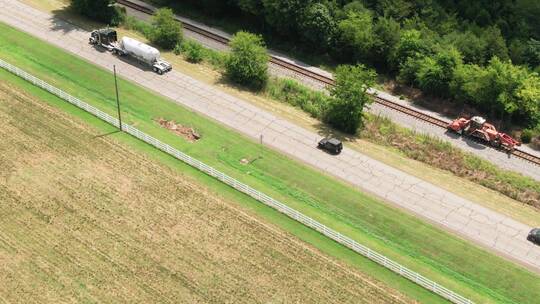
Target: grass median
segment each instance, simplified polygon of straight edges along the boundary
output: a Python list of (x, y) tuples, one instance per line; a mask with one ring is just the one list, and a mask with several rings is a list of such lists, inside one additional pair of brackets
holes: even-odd
[[(300, 211), (450, 288), (480, 303), (532, 303), (540, 297), (540, 291), (534, 285), (540, 278), (527, 270), (494, 255), (362, 193), (352, 187), (266, 148), (214, 122), (149, 91), (121, 79), (120, 83), (124, 120), (155, 137), (258, 189)], [(111, 73), (25, 34), (0, 24), (0, 57), (113, 115), (115, 111), (114, 87)], [(192, 127), (203, 136), (195, 143), (188, 142), (157, 124), (154, 120), (162, 117)], [(430, 297), (411, 284), (394, 282), (395, 277), (372, 265), (371, 270), (372, 275), (392, 285), (401, 284), (406, 287), (395, 287), (415, 298), (431, 303), (441, 299)], [(338, 245), (330, 242), (324, 250), (337, 253)], [(367, 264), (360, 257), (350, 258), (351, 263)], [(298, 226), (290, 224), (290, 232), (297, 233)], [(244, 164), (242, 159), (257, 160)]]

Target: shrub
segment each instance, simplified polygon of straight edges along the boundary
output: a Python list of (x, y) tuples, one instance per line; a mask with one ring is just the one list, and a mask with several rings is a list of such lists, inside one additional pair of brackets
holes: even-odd
[(533, 131), (529, 129), (526, 129), (522, 131), (521, 136), (521, 141), (524, 143), (530, 143), (533, 136)]
[(323, 93), (312, 90), (298, 83), (297, 81), (289, 79), (279, 79), (275, 78), (270, 80), (266, 89), (266, 94), (277, 100), (285, 102), (297, 107), (298, 107), (308, 113), (315, 118), (322, 118), (328, 106), (330, 97)]
[(219, 69), (225, 68), (227, 60), (227, 55), (224, 53), (215, 50), (209, 49), (205, 49), (205, 56), (210, 64), (215, 67)]
[(182, 51), (182, 45), (180, 44), (176, 44), (173, 50), (173, 53), (176, 55), (180, 55), (180, 54)]
[(174, 19), (174, 15), (172, 10), (167, 8), (163, 8), (158, 10), (157, 10), (152, 18), (152, 25), (153, 29), (150, 37), (149, 37), (152, 42), (161, 47), (168, 50), (171, 50), (178, 44), (182, 41), (182, 29), (180, 23)]
[(268, 63), (269, 57), (261, 36), (241, 31), (234, 35), (230, 42), (231, 52), (228, 57), (225, 64), (226, 70), (226, 76), (234, 82), (256, 89), (261, 89), (266, 85), (268, 78)]
[(153, 30), (151, 25), (145, 22), (139, 20), (131, 16), (127, 16), (123, 21), (123, 25), (126, 29), (130, 30), (134, 30), (141, 33), (142, 34), (149, 40), (152, 35)]
[(185, 58), (189, 61), (193, 63), (197, 63), (201, 62), (204, 58), (204, 50), (203, 46), (199, 43), (194, 41), (189, 40), (185, 42), (181, 45), (181, 49)]

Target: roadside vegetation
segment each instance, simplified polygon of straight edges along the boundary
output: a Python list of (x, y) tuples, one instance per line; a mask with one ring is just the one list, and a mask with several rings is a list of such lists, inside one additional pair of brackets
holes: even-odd
[(163, 8), (156, 11), (152, 18), (152, 30), (148, 32), (150, 41), (160, 47), (166, 50), (171, 50), (175, 48), (175, 46), (181, 43), (183, 38), (183, 33), (182, 28), (180, 23), (175, 21), (172, 9)]
[(372, 67), (405, 85), (420, 88), (435, 104), (443, 102), (459, 109), (465, 104), (474, 108), (472, 112), (481, 113), (501, 125), (504, 129), (517, 127), (526, 130), (522, 139), (525, 143), (530, 139), (536, 144), (540, 143), (540, 32), (540, 24), (537, 17), (540, 13), (540, 3), (534, 0), (460, 1), (431, 0), (427, 1), (413, 0), (385, 1), (361, 0), (334, 1), (260, 0), (207, 1), (147, 0), (156, 4), (174, 7), (182, 14), (189, 14), (227, 27), (233, 31), (239, 28), (248, 28), (252, 31), (262, 33), (271, 46), (280, 48), (285, 51), (307, 55), (315, 61), (325, 61), (329, 58), (335, 64), (350, 64), (361, 63)]
[[(448, 142), (423, 134), (418, 134), (411, 130), (397, 125), (388, 119), (370, 114), (364, 113), (365, 120), (363, 126), (358, 135), (359, 139), (365, 139), (376, 144), (391, 147), (408, 157), (422, 162), (437, 168), (449, 171), (457, 176), (462, 177), (503, 194), (518, 201), (534, 207), (540, 211), (540, 183), (529, 177), (513, 172), (501, 169), (487, 161), (453, 146)], [(315, 118), (324, 119), (325, 110), (331, 102), (329, 97), (322, 93), (314, 91), (293, 80), (273, 79), (266, 92), (270, 97), (299, 108), (305, 111)]]
[(335, 81), (335, 85), (330, 90), (330, 96), (326, 111), (323, 112), (324, 120), (330, 125), (337, 129), (349, 134), (355, 134), (359, 128), (363, 128), (363, 113), (365, 106), (371, 103), (372, 99), (366, 91), (373, 86), (375, 82), (376, 75), (374, 71), (367, 69), (362, 65), (352, 66), (344, 66), (338, 66), (334, 75)]
[(223, 302), (246, 303), (276, 301), (314, 303), (413, 303), (410, 299), (359, 271), (345, 267), (273, 226), (261, 222), (259, 217), (244, 212), (237, 207), (238, 202), (223, 198), (207, 185), (156, 161), (119, 140), (120, 133), (103, 136), (103, 132), (23, 91), (9, 81), (0, 83), (0, 135), (4, 144), (0, 147), (0, 190), (3, 214), (0, 226), (1, 281), (0, 292), (4, 301), (53, 303), (69, 301), (84, 302), (158, 302), (170, 299), (182, 303), (205, 302)]
[(240, 31), (233, 36), (229, 44), (231, 48), (230, 52), (227, 56), (225, 62), (225, 76), (235, 83), (259, 90), (266, 86), (268, 79), (268, 65), (269, 57), (262, 37), (251, 34), (246, 32)]
[[(265, 91), (272, 87), (276, 87), (276, 80), (272, 79), (269, 84), (268, 66), (269, 56), (261, 36), (242, 31), (233, 36), (229, 44), (231, 48), (230, 52), (224, 53), (207, 49), (194, 40), (179, 41), (174, 49), (174, 53), (178, 55), (182, 54), (190, 62), (197, 63), (206, 60), (217, 69), (231, 82), (254, 91)], [(323, 98), (324, 102), (318, 105), (315, 109), (311, 109), (312, 114), (320, 117), (326, 122), (338, 130), (350, 134), (356, 134), (362, 125), (364, 107), (372, 101), (366, 91), (375, 84), (376, 75), (375, 71), (362, 65), (343, 65), (338, 67), (335, 74), (336, 86), (330, 91), (330, 95)], [(148, 24), (131, 17), (127, 17), (124, 26), (142, 33), (147, 39), (152, 40), (156, 32), (160, 32), (161, 24), (154, 23)], [(306, 99), (302, 104), (308, 108), (308, 103), (314, 103)], [(288, 89), (285, 81), (283, 89)], [(284, 92), (278, 93), (273, 91), (280, 95), (285, 95)], [(314, 97), (317, 94), (309, 94)], [(168, 19), (173, 20), (171, 15)], [(295, 85), (291, 83), (293, 89)]]
[[(473, 155), (440, 140), (426, 135), (417, 134), (405, 128), (397, 126), (389, 120), (364, 113), (359, 109), (372, 102), (364, 89), (373, 86), (377, 74), (361, 65), (355, 66), (349, 66), (345, 65), (337, 68), (334, 74), (336, 81), (336, 87), (331, 88), (330, 95), (316, 91), (290, 79), (280, 79), (271, 77), (263, 88), (261, 93), (279, 101), (287, 103), (303, 110), (313, 117), (326, 122), (337, 129), (349, 134), (354, 134), (358, 132), (360, 138), (395, 149), (406, 156), (437, 168), (445, 170), (503, 194), (522, 203), (532, 206), (540, 210), (540, 184), (530, 177), (501, 169), (485, 160)], [(200, 61), (205, 61), (218, 70), (222, 71), (228, 56), (224, 53), (208, 49), (194, 41), (187, 40), (182, 45), (182, 49), (177, 54), (182, 54), (188, 61), (190, 48), (195, 46), (199, 49)], [(144, 29), (147, 24), (141, 21), (133, 20), (126, 26), (144, 33)], [(525, 136), (530, 136), (529, 140), (535, 140), (531, 130), (524, 130)], [(362, 118), (368, 118), (364, 125)], [(492, 75), (496, 75), (496, 71), (492, 71)], [(131, 24), (140, 24), (132, 27)]]
[[(187, 153), (264, 192), (333, 228), (387, 255), (391, 258), (478, 302), (485, 303), (507, 302), (512, 303), (531, 303), (540, 296), (535, 286), (538, 276), (511, 262), (507, 261), (454, 236), (363, 194), (347, 185), (287, 158), (178, 105), (121, 79), (119, 85), (122, 96), (122, 110), (125, 121)], [(0, 56), (10, 62), (107, 112), (114, 114), (116, 107), (111, 73), (105, 71), (30, 36), (1, 25), (0, 46)], [(436, 297), (431, 298), (412, 284), (406, 284), (378, 268), (371, 270), (373, 276), (415, 298), (423, 298), (423, 302), (434, 303), (441, 300)], [(168, 131), (154, 121), (160, 117), (193, 127), (203, 137), (195, 143), (188, 142)], [(335, 252), (337, 244), (328, 245), (327, 250)], [(362, 264), (363, 259), (357, 257), (350, 260)], [(255, 160), (245, 164), (240, 161), (244, 159)], [(425, 246), (425, 239), (430, 239), (430, 247)]]

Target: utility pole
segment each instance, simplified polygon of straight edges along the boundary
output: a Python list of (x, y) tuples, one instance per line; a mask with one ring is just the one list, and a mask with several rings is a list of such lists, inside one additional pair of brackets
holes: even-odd
[(260, 134), (260, 154), (259, 158), (261, 158), (262, 160), (263, 150), (263, 134)]
[(122, 123), (121, 116), (120, 105), (118, 89), (117, 79), (116, 72), (116, 68), (114, 64), (113, 67), (115, 84), (116, 95), (117, 107), (118, 114), (119, 126), (120, 131), (122, 131)]

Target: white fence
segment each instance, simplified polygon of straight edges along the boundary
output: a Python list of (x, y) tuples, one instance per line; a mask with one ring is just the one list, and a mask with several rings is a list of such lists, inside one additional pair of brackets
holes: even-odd
[[(465, 303), (470, 304), (472, 301), (442, 286), (374, 251), (358, 243), (352, 239), (333, 230), (305, 215), (272, 198), (261, 192), (256, 190), (245, 184), (236, 180), (217, 170), (150, 136), (127, 124), (122, 123), (122, 130), (143, 141), (175, 157), (236, 189), (269, 206), (297, 221), (315, 230), (377, 263), (431, 291), (454, 303), (460, 304)], [(0, 66), (10, 72), (59, 97), (113, 125), (119, 127), (119, 120), (86, 103), (60, 90), (14, 66), (0, 59)]]

